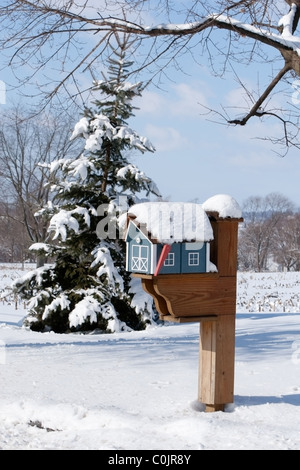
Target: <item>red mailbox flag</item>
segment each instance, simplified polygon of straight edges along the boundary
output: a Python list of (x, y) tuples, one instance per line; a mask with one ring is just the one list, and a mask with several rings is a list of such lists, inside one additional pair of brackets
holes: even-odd
[(171, 249), (171, 246), (173, 245), (165, 244), (163, 247), (161, 254), (156, 267), (154, 274), (154, 276), (157, 276), (163, 265)]

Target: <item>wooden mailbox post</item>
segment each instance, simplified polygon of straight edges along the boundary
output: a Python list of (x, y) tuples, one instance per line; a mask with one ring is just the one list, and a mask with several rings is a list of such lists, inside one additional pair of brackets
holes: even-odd
[[(145, 223), (145, 219), (136, 208), (141, 205), (134, 206), (128, 215), (126, 238), (127, 246), (127, 268), (135, 276), (140, 277), (144, 290), (154, 298), (156, 308), (162, 320), (181, 323), (190, 322), (200, 322), (199, 385), (199, 401), (206, 405), (206, 411), (223, 411), (225, 405), (234, 401), (235, 322), (236, 310), (236, 286), (238, 223), (243, 220), (236, 202), (228, 196), (211, 197), (212, 204), (206, 203), (202, 207), (209, 207), (204, 212), (205, 220), (201, 220), (202, 241), (197, 234), (195, 239), (184, 240), (185, 230), (191, 236), (186, 226), (182, 232), (182, 237), (177, 237), (177, 241), (172, 244), (172, 233), (176, 232), (176, 224), (174, 227), (174, 209), (186, 211), (186, 204), (169, 206), (173, 226), (166, 240), (147, 231), (148, 224), (153, 230), (153, 219), (161, 228), (162, 220), (153, 216), (153, 209), (161, 210), (163, 203), (151, 203), (151, 223)], [(218, 204), (222, 206), (224, 201), (235, 210), (224, 211), (218, 209)], [(189, 223), (198, 223), (197, 218), (191, 221), (191, 217), (187, 217)], [(164, 220), (169, 212), (164, 210)], [(179, 260), (179, 265), (176, 265), (176, 256)], [(183, 224), (188, 223), (179, 217)]]

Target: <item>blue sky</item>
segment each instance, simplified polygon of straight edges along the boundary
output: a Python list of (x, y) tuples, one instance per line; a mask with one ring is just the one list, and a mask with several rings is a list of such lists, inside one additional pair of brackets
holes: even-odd
[[(194, 78), (179, 74), (161, 90), (153, 86), (145, 90), (142, 97), (137, 100), (136, 104), (140, 109), (135, 112), (135, 116), (129, 123), (138, 133), (149, 138), (156, 149), (156, 153), (135, 154), (134, 161), (139, 167), (156, 182), (164, 198), (174, 201), (189, 201), (196, 200), (201, 203), (213, 195), (223, 193), (231, 195), (242, 205), (247, 198), (254, 195), (264, 196), (272, 192), (279, 192), (290, 199), (295, 205), (300, 207), (300, 151), (292, 150), (283, 158), (274, 153), (280, 149), (267, 141), (256, 139), (265, 136), (267, 132), (276, 135), (283, 131), (275, 121), (263, 124), (256, 117), (244, 127), (230, 127), (209, 121), (201, 104), (218, 108), (220, 103), (227, 105), (235, 105), (240, 102), (242, 95), (237, 85), (233, 81), (214, 78), (209, 75), (209, 71), (205, 69)], [(9, 91), (6, 95), (6, 104), (0, 104), (3, 111), (17, 100), (17, 92)], [(232, 110), (232, 117), (236, 115), (238, 111)], [(290, 86), (290, 99), (294, 90)]]
[[(199, 103), (218, 109), (220, 104), (231, 106), (239, 106), (243, 100), (243, 93), (234, 81), (218, 79), (210, 76), (208, 70), (202, 68), (202, 73), (195, 74), (197, 79), (184, 76), (178, 77), (175, 83), (170, 83), (168, 91), (163, 92), (153, 88), (145, 92), (138, 103), (140, 110), (136, 112), (134, 126), (137, 131), (150, 139), (156, 148), (156, 153), (136, 157), (136, 162), (146, 173), (154, 179), (164, 196), (174, 201), (189, 201), (195, 199), (202, 202), (212, 195), (220, 193), (230, 194), (241, 204), (250, 196), (264, 196), (272, 192), (279, 192), (290, 199), (295, 205), (300, 207), (300, 151), (292, 150), (284, 157), (278, 156), (279, 148), (268, 141), (259, 139), (267, 135), (278, 136), (283, 133), (278, 121), (272, 120), (262, 123), (258, 118), (254, 118), (245, 127), (221, 125), (208, 120), (208, 116), (203, 115), (204, 109)], [(279, 100), (291, 100), (293, 88), (287, 85)], [(233, 108), (231, 117), (236, 117), (239, 111)]]

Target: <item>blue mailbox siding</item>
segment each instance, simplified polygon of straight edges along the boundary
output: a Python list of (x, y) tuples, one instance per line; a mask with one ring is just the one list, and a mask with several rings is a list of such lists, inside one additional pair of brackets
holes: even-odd
[[(153, 274), (163, 248), (163, 244), (153, 244), (149, 239), (134, 223), (130, 222), (126, 237), (127, 248), (126, 259), (126, 268), (129, 272), (133, 272), (147, 274)], [(174, 243), (160, 271), (160, 274), (185, 273), (199, 273), (207, 271), (207, 243)]]
[[(181, 255), (181, 251), (180, 244), (178, 243), (174, 243), (160, 271), (160, 274), (165, 274), (180, 273), (181, 264), (180, 259)], [(157, 260), (159, 260), (163, 246), (164, 245), (160, 244), (157, 247)]]
[(207, 243), (182, 243), (181, 260), (181, 272), (189, 272), (193, 273), (200, 272), (207, 272)]
[[(166, 260), (163, 266), (160, 271), (161, 274), (182, 273), (192, 273), (207, 272), (207, 248), (206, 243), (201, 244), (197, 243), (174, 243)], [(158, 245), (157, 250), (157, 258), (158, 260), (162, 250), (163, 245)]]

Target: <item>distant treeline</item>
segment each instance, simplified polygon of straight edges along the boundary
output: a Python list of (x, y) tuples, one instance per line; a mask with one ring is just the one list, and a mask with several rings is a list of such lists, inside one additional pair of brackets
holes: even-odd
[(293, 203), (280, 193), (272, 193), (264, 197), (254, 196), (249, 197), (245, 202), (243, 206), (243, 212), (244, 222), (240, 228), (239, 237), (238, 260), (238, 269), (241, 271), (253, 271), (257, 272), (270, 271), (300, 271), (300, 216), (299, 209), (295, 209)]

